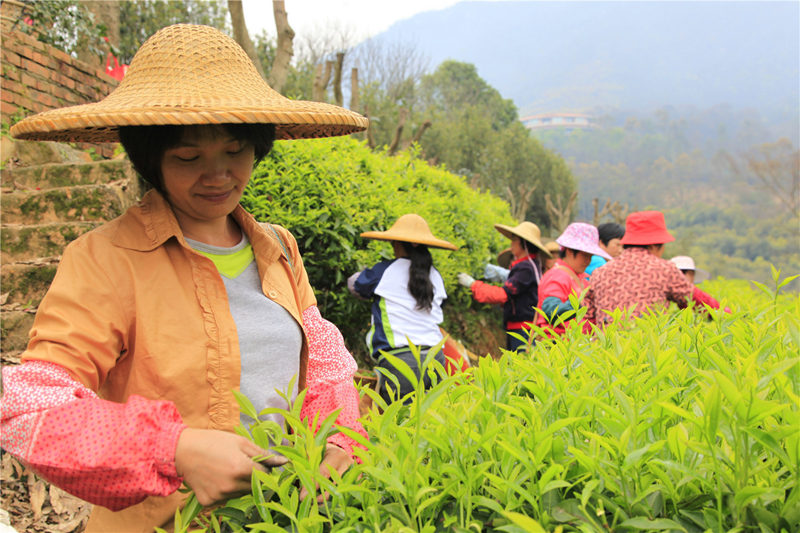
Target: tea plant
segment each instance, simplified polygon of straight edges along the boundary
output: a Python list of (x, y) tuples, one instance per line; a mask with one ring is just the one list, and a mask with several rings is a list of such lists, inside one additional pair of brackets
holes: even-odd
[[(360, 462), (332, 482), (318, 473), (326, 433), (338, 430), (359, 438), (346, 428), (333, 428), (329, 417), (315, 436), (298, 417), (302, 394), (284, 414), (290, 433), (268, 422), (255, 425), (248, 434), (262, 446), (275, 439), (286, 444), (272, 447), (292, 460), (282, 471), (254, 472), (252, 493), (209, 512), (190, 505), (176, 519), (175, 530), (242, 531), (617, 531), (737, 531), (788, 532), (800, 530), (800, 304), (798, 294), (780, 294), (781, 280), (776, 272), (774, 289), (752, 290), (735, 282), (717, 281), (711, 288), (733, 312), (710, 311), (710, 319), (689, 309), (652, 312), (634, 321), (621, 320), (585, 336), (572, 320), (565, 336), (537, 344), (529, 355), (506, 353), (499, 359), (484, 358), (466, 374), (440, 379), (428, 393), (416, 394), (408, 405), (398, 402), (386, 405), (373, 390), (360, 391), (373, 397), (374, 409), (362, 420), (371, 438), (359, 453)], [(300, 486), (331, 495), (323, 504), (311, 497), (299, 502)], [(242, 399), (243, 411), (255, 414), (246, 399)]]

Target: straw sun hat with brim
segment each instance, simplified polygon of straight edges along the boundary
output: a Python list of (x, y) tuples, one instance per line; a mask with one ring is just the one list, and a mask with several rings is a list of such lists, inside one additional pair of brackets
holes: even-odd
[(452, 250), (458, 250), (457, 246), (447, 241), (435, 237), (432, 233), (426, 221), (420, 216), (416, 214), (405, 214), (397, 219), (390, 229), (385, 231), (370, 231), (359, 234), (364, 238), (388, 241), (399, 241), (425, 245), (431, 247)]
[(99, 102), (46, 111), (21, 120), (10, 129), (11, 136), (21, 139), (34, 140), (100, 142), (117, 142), (119, 126), (182, 125), (201, 125), (235, 123), (276, 125), (276, 139), (315, 138), (349, 134), (367, 129), (369, 119), (357, 113), (331, 104), (287, 99), (270, 88), (245, 52), (232, 38), (209, 26), (178, 24), (163, 28), (148, 39), (136, 53), (121, 83), (107, 96)]
[(664, 216), (662, 212), (658, 211), (641, 211), (630, 213), (626, 219), (625, 233), (621, 240), (622, 245), (652, 245), (662, 244), (674, 241), (675, 239), (667, 230)]
[(494, 228), (506, 237), (511, 239), (515, 236), (529, 242), (538, 248), (548, 257), (552, 257), (551, 253), (541, 241), (541, 232), (537, 225), (531, 222), (525, 221), (514, 227), (501, 224), (495, 224)]

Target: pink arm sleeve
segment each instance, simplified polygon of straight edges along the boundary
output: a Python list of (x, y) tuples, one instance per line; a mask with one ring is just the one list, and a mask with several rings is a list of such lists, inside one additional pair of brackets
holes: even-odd
[[(713, 309), (719, 309), (720, 305), (718, 301), (710, 295), (695, 286), (692, 294), (692, 298), (695, 302), (703, 304)], [(701, 310), (705, 310), (705, 308), (700, 308)]]
[[(359, 398), (353, 379), (357, 366), (352, 356), (344, 345), (343, 338), (337, 327), (323, 318), (316, 306), (312, 306), (303, 311), (303, 322), (309, 344), (309, 357), (307, 373), (307, 392), (301, 411), (301, 418), (307, 419), (310, 424), (319, 412), (318, 420), (322, 420), (333, 411), (341, 409), (336, 421), (337, 425), (350, 428), (367, 438), (366, 432), (358, 421), (359, 415)], [(354, 446), (360, 446), (352, 439), (341, 432), (329, 437), (329, 442), (342, 448), (352, 455)]]
[(29, 361), (17, 366), (3, 367), (3, 394), (0, 404), (2, 415), (0, 422), (2, 448), (18, 458), (46, 479), (70, 493), (94, 504), (117, 510), (136, 504), (150, 495), (168, 495), (179, 488), (182, 481), (175, 470), (174, 455), (179, 435), (185, 426), (174, 405), (169, 402), (149, 400), (132, 395), (125, 404), (102, 400), (93, 391), (76, 381), (59, 365), (41, 361)]

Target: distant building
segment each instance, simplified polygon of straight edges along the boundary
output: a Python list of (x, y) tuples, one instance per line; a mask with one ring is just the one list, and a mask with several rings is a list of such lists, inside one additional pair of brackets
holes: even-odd
[(554, 112), (528, 116), (519, 119), (527, 129), (534, 130), (557, 129), (569, 130), (578, 129), (591, 129), (597, 127), (590, 115), (578, 113), (565, 113)]

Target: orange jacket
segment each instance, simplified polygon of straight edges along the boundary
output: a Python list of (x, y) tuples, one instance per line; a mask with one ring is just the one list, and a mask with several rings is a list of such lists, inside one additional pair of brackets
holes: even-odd
[[(105, 399), (121, 403), (133, 395), (173, 402), (185, 424), (191, 427), (231, 430), (239, 423), (239, 409), (231, 390), (239, 388), (240, 364), (238, 340), (224, 285), (212, 261), (188, 247), (168, 202), (153, 190), (137, 205), (120, 217), (68, 245), (55, 278), (37, 313), (28, 348), (22, 361), (45, 361), (62, 366), (78, 381)], [(232, 214), (252, 244), (265, 295), (285, 308), (302, 327), (304, 318), (313, 320), (314, 328), (336, 329), (319, 316), (313, 291), (309, 284), (295, 240), (285, 229), (275, 226), (284, 243), (238, 206)], [(185, 495), (176, 492), (164, 497), (151, 496), (141, 503), (116, 513), (96, 505), (86, 531), (146, 531), (170, 521)], [(356, 368), (351, 358), (335, 370), (311, 368), (340, 392), (337, 400), (353, 398), (352, 372)], [(299, 390), (305, 388), (309, 370), (309, 333), (305, 330), (300, 359)], [(357, 413), (357, 394), (354, 406), (346, 405), (343, 412)]]

